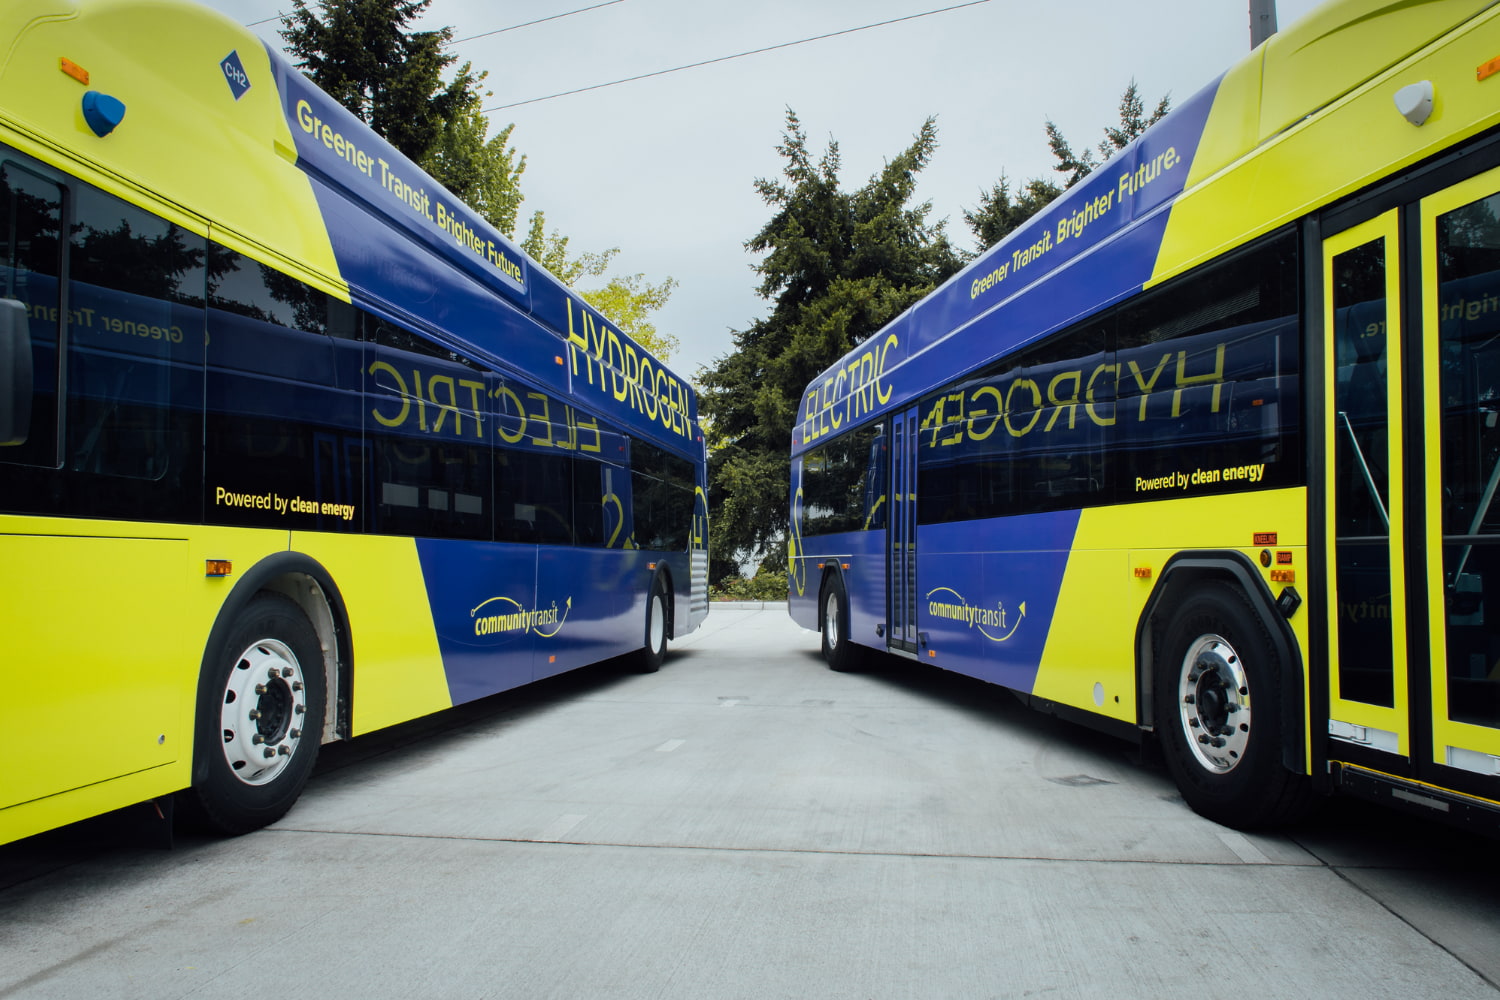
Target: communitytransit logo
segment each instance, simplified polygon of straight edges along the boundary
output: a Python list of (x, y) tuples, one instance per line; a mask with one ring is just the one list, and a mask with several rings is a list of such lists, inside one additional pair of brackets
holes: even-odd
[(1003, 642), (1011, 638), (1026, 617), (1026, 603), (1022, 601), (1014, 612), (1006, 608), (1003, 602), (996, 602), (994, 608), (971, 604), (953, 588), (939, 587), (927, 592), (928, 612), (932, 617), (960, 622), (977, 631), (992, 641)]
[[(531, 631), (539, 636), (550, 638), (558, 634), (571, 610), (571, 596), (566, 599), (565, 606), (560, 614), (556, 601), (546, 608), (528, 610), (518, 602), (508, 597), (499, 596), (488, 599), (469, 612), (475, 623), (475, 636), (482, 636)], [(479, 612), (492, 604), (491, 614), (480, 616)]]

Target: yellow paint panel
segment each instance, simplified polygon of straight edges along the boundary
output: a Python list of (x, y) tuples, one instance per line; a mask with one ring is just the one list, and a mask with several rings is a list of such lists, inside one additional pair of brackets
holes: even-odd
[[(21, 133), (12, 137), (20, 147), (204, 236), (211, 221), (217, 240), (347, 299), (324, 223), (306, 176), (295, 167), (294, 145), (263, 43), (225, 16), (179, 0), (98, 0), (85, 5), (55, 0), (36, 3), (12, 4), (0, 20), (0, 32), (21, 33), (0, 69), (0, 119)], [(111, 135), (97, 138), (84, 121), (80, 102), (89, 88), (120, 99), (127, 108), (122, 122)], [(251, 82), (249, 90), (237, 101), (219, 64), (236, 51)], [(87, 87), (58, 67), (64, 57), (89, 72)]]
[(191, 738), (182, 728), (185, 671), (178, 666), (202, 656), (190, 647), (188, 630), (163, 629), (164, 611), (187, 603), (188, 543), (180, 540), (0, 536), (5, 574), (6, 629), (0, 631), (0, 731), (5, 734), (6, 773), (0, 807), (168, 763), (190, 754)]
[(5, 734), (7, 777), (0, 787), (0, 808), (87, 787), (93, 790), (44, 807), (42, 811), (68, 822), (134, 802), (138, 782), (110, 783), (120, 777), (154, 769), (159, 793), (187, 785), (197, 682), (208, 634), (233, 581), (205, 578), (205, 558), (232, 559), (240, 572), (271, 553), (286, 549), (286, 532), (148, 525), (127, 522), (0, 516), (0, 565), (7, 567), (0, 588), (7, 624), (0, 638), (0, 730)]
[[(1060, 590), (1056, 609), (1033, 692), (1043, 698), (1132, 723), (1138, 720), (1134, 653), (1137, 627), (1143, 608), (1169, 557), (1186, 550), (1237, 550), (1254, 561), (1261, 548), (1252, 544), (1255, 532), (1277, 532), (1277, 550), (1292, 550), (1295, 569), (1306, 574), (1306, 491), (1300, 488), (1087, 509), (1083, 510)], [(1299, 614), (1290, 623), (1306, 658), (1306, 614)], [(1138, 567), (1150, 568), (1152, 576), (1143, 579), (1134, 574)], [(1095, 684), (1102, 686), (1102, 703), (1095, 698)], [(1298, 577), (1298, 589), (1304, 589), (1303, 575)]]
[[(1441, 46), (1431, 48), (1359, 87), (1315, 117), (1300, 122), (1256, 147), (1247, 147), (1247, 117), (1260, 76), (1253, 68), (1233, 70), (1221, 87), (1200, 144), (1203, 166), (1196, 159), (1189, 177), (1190, 188), (1173, 206), (1151, 283), (1156, 284), (1249, 239), (1284, 224), (1500, 122), (1500, 76), (1478, 83), (1474, 68), (1500, 53), (1500, 8), (1494, 8)], [(1435, 112), (1425, 125), (1416, 128), (1398, 114), (1392, 97), (1402, 86), (1425, 79), (1433, 83), (1437, 93)], [(1446, 3), (1397, 6), (1441, 7), (1451, 15), (1463, 8), (1463, 3)], [(1221, 170), (1220, 164), (1239, 145), (1242, 158)], [(1265, 75), (1268, 81), (1278, 67), (1267, 65)], [(1415, 45), (1421, 38), (1408, 36), (1402, 42)], [(1305, 114), (1316, 110), (1316, 103), (1306, 103)]]
[(410, 539), (297, 533), (293, 537), (293, 549), (306, 553), (328, 569), (347, 606), (354, 647), (352, 734), (359, 735), (452, 706), (415, 541)]

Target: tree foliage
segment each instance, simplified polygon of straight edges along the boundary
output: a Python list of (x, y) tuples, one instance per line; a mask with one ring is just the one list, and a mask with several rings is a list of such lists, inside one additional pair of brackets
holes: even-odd
[(1049, 118), (1045, 125), (1049, 148), (1057, 161), (1053, 169), (1067, 177), (1064, 189), (1072, 187), (1166, 115), (1170, 109), (1170, 95), (1163, 96), (1150, 116), (1146, 116), (1136, 82), (1132, 79), (1122, 95), (1118, 110), (1119, 126), (1106, 126), (1103, 130), (1105, 136), (1094, 149), (1084, 148), (1080, 154), (1076, 154), (1057, 126)]
[(754, 187), (773, 211), (770, 221), (744, 245), (763, 256), (755, 268), (760, 277), (759, 294), (773, 304), (770, 315), (733, 334), (735, 349), (701, 372), (700, 408), (709, 420), (713, 452), (710, 461), (712, 579), (720, 579), (740, 562), (760, 554), (775, 568), (785, 567), (785, 524), (790, 441), (803, 387), (816, 375), (891, 320), (957, 270), (963, 259), (948, 241), (944, 222), (929, 223), (930, 203), (911, 204), (918, 176), (938, 145), (935, 119), (925, 121), (913, 142), (856, 191), (841, 190), (839, 145), (831, 140), (821, 157), (814, 157), (796, 113), (788, 110), (779, 152), (785, 161), (782, 179), (757, 179)]
[(477, 80), (466, 63), (449, 83), (442, 81), (443, 73), (456, 59), (442, 51), (452, 34), (450, 27), (431, 32), (405, 30), (429, 5), (432, 0), (317, 0), (318, 14), (303, 0), (293, 0), (293, 10), (282, 18), (281, 35), (298, 66), (319, 87), (372, 128), (412, 161), (420, 163), (437, 143), (447, 122), (458, 114), (475, 95)]
[[(446, 84), (442, 73), (457, 60), (442, 51), (453, 30), (408, 31), (432, 0), (317, 0), (316, 12), (303, 0), (293, 0), (294, 10), (283, 17), (281, 35), (304, 74), (497, 229), (514, 239), (523, 198), (519, 182), (527, 161), (510, 143), (514, 124), (489, 137), (490, 122), (482, 110), (484, 72), (475, 73), (466, 62)], [(579, 293), (646, 349), (662, 358), (678, 345), (676, 339), (657, 330), (649, 317), (666, 303), (676, 283), (670, 276), (653, 286), (642, 274), (611, 277), (602, 286)], [(546, 232), (544, 213), (534, 211), (522, 249), (570, 286), (605, 275), (619, 248), (568, 256), (568, 237)]]
[(1047, 179), (1032, 179), (1013, 192), (1008, 177), (1002, 172), (1000, 179), (989, 191), (982, 193), (979, 205), (963, 211), (965, 222), (974, 234), (981, 252), (994, 244), (1024, 223), (1067, 189), (1079, 182), (1170, 111), (1170, 96), (1163, 96), (1152, 113), (1147, 117), (1136, 82), (1132, 80), (1122, 95), (1118, 108), (1119, 124), (1103, 128), (1104, 138), (1095, 147), (1076, 152), (1050, 118), (1045, 124), (1048, 146), (1056, 162), (1053, 169), (1065, 177), (1062, 187)]
[(481, 94), (475, 90), (468, 93), (454, 116), (445, 121), (436, 141), (418, 164), (430, 175), (502, 233), (514, 238), (522, 197), (520, 179), (526, 167), (526, 158), (509, 144), (515, 125), (509, 124), (488, 139), (489, 121), (481, 109)]
[[(678, 282), (670, 276), (653, 286), (642, 272), (637, 274), (611, 277), (604, 286), (578, 291), (581, 296), (604, 315), (617, 328), (658, 358), (666, 360), (679, 345), (676, 337), (658, 330), (650, 316), (665, 306)], [(527, 237), (521, 242), (524, 251), (571, 287), (577, 287), (586, 280), (604, 277), (621, 249), (614, 247), (599, 253), (583, 251), (572, 257), (568, 251), (570, 239), (556, 230), (547, 233), (544, 212), (533, 213)]]
[(1027, 182), (1013, 196), (1008, 178), (1003, 172), (1000, 179), (989, 191), (982, 193), (980, 203), (976, 208), (963, 210), (964, 220), (976, 237), (980, 252), (992, 246), (1029, 219), (1062, 193), (1062, 188), (1045, 179), (1034, 179)]

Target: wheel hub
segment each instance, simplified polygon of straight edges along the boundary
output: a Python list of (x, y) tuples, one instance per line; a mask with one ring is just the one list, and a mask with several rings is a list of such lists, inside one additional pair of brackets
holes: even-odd
[(221, 713), (223, 752), (232, 773), (246, 784), (260, 785), (274, 780), (290, 762), (301, 736), (307, 696), (300, 664), (287, 644), (268, 638), (245, 649), (230, 672), (224, 691)]
[(1200, 765), (1214, 773), (1228, 773), (1243, 760), (1251, 732), (1250, 693), (1242, 662), (1232, 645), (1220, 635), (1202, 635), (1189, 646), (1182, 663), (1178, 694), (1181, 724), (1188, 745)]

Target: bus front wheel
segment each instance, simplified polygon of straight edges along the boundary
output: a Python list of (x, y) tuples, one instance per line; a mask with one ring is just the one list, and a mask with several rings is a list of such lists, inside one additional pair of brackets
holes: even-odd
[(1172, 615), (1163, 634), (1155, 686), (1156, 717), (1165, 759), (1186, 803), (1198, 813), (1228, 826), (1245, 829), (1279, 824), (1295, 817), (1308, 803), (1308, 780), (1287, 770), (1282, 762), (1281, 681), (1273, 642), (1239, 590), (1221, 583), (1210, 583), (1196, 589)]
[(252, 599), (236, 620), (207, 681), (207, 696), (200, 715), (198, 751), (206, 755), (206, 776), (193, 789), (190, 804), (206, 826), (215, 831), (235, 835), (255, 830), (281, 818), (298, 798), (310, 774), (320, 746), (326, 701), (326, 686), (321, 647), (311, 623), (294, 602), (279, 594), (263, 593)]
[(832, 670), (844, 672), (856, 669), (856, 651), (847, 634), (848, 620), (848, 599), (843, 583), (836, 575), (826, 582), (822, 591), (820, 621), (822, 655)]

